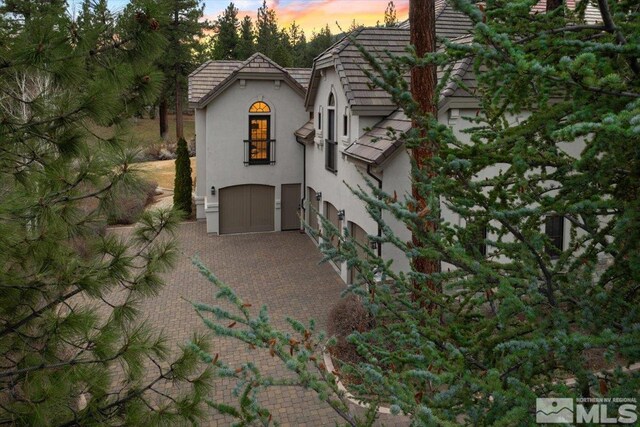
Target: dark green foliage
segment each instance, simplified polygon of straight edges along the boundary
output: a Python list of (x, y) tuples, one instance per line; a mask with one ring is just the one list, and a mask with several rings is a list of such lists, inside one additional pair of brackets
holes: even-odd
[(188, 215), (190, 215), (192, 211), (192, 186), (191, 167), (188, 149), (186, 140), (182, 139), (178, 140), (176, 152), (177, 156), (175, 162), (176, 170), (173, 202), (174, 200), (174, 208), (180, 210)]
[(246, 16), (239, 23), (237, 17), (238, 10), (231, 2), (216, 22), (217, 33), (206, 45), (208, 57), (198, 57), (202, 60), (213, 59), (232, 59), (245, 60), (257, 51), (266, 55), (283, 67), (293, 67), (310, 68), (313, 63), (313, 59), (334, 43), (335, 39), (327, 25), (323, 28), (308, 41), (303, 30), (294, 22), (287, 28), (278, 28), (276, 10), (269, 8), (265, 1), (258, 11), (258, 16), (255, 25), (250, 17)]
[(240, 25), (240, 34), (238, 42), (237, 51), (237, 58), (234, 59), (246, 60), (255, 53), (255, 43), (253, 29), (253, 24), (251, 19), (249, 16), (245, 16), (242, 21)]
[[(218, 19), (215, 25), (217, 33), (213, 50), (213, 59), (220, 60), (227, 60), (239, 58), (240, 53), (238, 52), (239, 46), (239, 40), (238, 31), (240, 24), (238, 20), (238, 9), (231, 2), (223, 13)], [(247, 37), (244, 33), (242, 37)], [(246, 50), (246, 45), (242, 47)]]
[[(140, 181), (131, 162), (137, 153), (118, 136), (132, 114), (155, 100), (163, 79), (151, 64), (166, 46), (157, 31), (156, 2), (139, 2), (116, 22), (101, 6), (83, 8), (80, 25), (69, 19), (65, 2), (10, 1), (0, 5), (0, 191), (0, 375), (0, 423), (19, 426), (176, 424), (196, 421), (201, 413), (201, 395), (207, 391), (208, 371), (199, 368), (193, 351), (172, 351), (161, 334), (146, 325), (138, 315), (143, 298), (157, 294), (164, 283), (158, 275), (170, 267), (178, 252), (171, 234), (177, 224), (176, 214), (168, 211), (146, 212), (132, 231), (124, 234), (103, 231), (107, 213), (113, 209), (116, 189), (139, 188)], [(103, 141), (90, 132), (98, 125), (115, 127), (117, 136)]]
[[(388, 134), (390, 139), (402, 138), (409, 148), (428, 143), (438, 148), (424, 170), (412, 169), (412, 180), (430, 204), (420, 215), (413, 212), (411, 195), (396, 197), (381, 192), (376, 185), (352, 189), (382, 229), (381, 237), (367, 236), (379, 244), (396, 247), (410, 258), (422, 257), (440, 262), (443, 271), (428, 275), (397, 271), (367, 246), (360, 245), (324, 219), (322, 250), (326, 257), (358, 270), (363, 284), (350, 287), (348, 291), (361, 297), (374, 319), (373, 330), (353, 333), (349, 339), (366, 362), (343, 367), (342, 374), (355, 380), (350, 390), (376, 407), (383, 401), (395, 413), (409, 414), (414, 425), (534, 425), (536, 397), (574, 397), (636, 398), (640, 389), (640, 373), (623, 370), (640, 359), (640, 149), (640, 93), (639, 48), (640, 20), (636, 2), (598, 2), (605, 24), (584, 23), (585, 1), (578, 1), (577, 11), (566, 9), (547, 14), (532, 13), (532, 0), (496, 0), (486, 2), (486, 18), (470, 0), (452, 0), (453, 4), (475, 21), (473, 37), (445, 42), (442, 50), (422, 58), (407, 56), (382, 65), (364, 51), (375, 72), (369, 76), (392, 95), (394, 100), (419, 127), (429, 129), (424, 139), (416, 129), (405, 135)], [(470, 60), (479, 85), (474, 91), (481, 108), (469, 118), (466, 133), (454, 132), (448, 125), (418, 114), (404, 78), (410, 68), (436, 62), (445, 75), (439, 86), (446, 85), (456, 62)], [(272, 329), (264, 309), (257, 319), (197, 304), (199, 312), (214, 312), (219, 320), (206, 320), (206, 325), (219, 335), (233, 337), (267, 350), (286, 348), (287, 339), (321, 341), (294, 321), (289, 335)], [(317, 391), (322, 401), (331, 396), (334, 408), (349, 425), (372, 425), (372, 419), (357, 419), (341, 405), (344, 396), (334, 392), (335, 377), (320, 378), (308, 367), (317, 367), (317, 348), (292, 347), (289, 353), (278, 356), (306, 387)], [(544, 230), (547, 216), (562, 215), (567, 229), (564, 247), (552, 257), (551, 242)], [(382, 216), (402, 221), (423, 243), (419, 248), (395, 237)], [(247, 369), (238, 377), (253, 393), (277, 384), (276, 379), (267, 384), (258, 372)], [(221, 290), (219, 296), (232, 302), (240, 314), (243, 305), (227, 287), (208, 275)], [(259, 395), (254, 395), (253, 417), (259, 415)], [(226, 328), (231, 318), (246, 328)], [(437, 222), (437, 231), (427, 231), (426, 222)], [(426, 283), (435, 283), (443, 292), (432, 292)], [(487, 245), (486, 257), (477, 247)], [(337, 247), (330, 243), (335, 238), (341, 239)]]

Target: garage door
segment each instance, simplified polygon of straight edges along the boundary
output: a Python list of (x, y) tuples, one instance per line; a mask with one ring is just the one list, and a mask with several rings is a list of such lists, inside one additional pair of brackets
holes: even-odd
[(301, 192), (300, 188), (300, 184), (283, 184), (281, 190), (281, 228), (283, 231), (288, 230), (300, 230), (300, 223), (299, 212)]
[(270, 186), (256, 185), (243, 185), (220, 189), (220, 234), (257, 232), (274, 231), (274, 200), (275, 196), (274, 187)]

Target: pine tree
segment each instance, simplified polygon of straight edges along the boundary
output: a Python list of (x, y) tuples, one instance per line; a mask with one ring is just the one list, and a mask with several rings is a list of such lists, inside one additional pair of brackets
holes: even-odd
[[(157, 294), (163, 283), (158, 274), (170, 266), (178, 251), (170, 234), (177, 224), (177, 217), (169, 211), (148, 212), (130, 234), (120, 235), (104, 230), (105, 216), (113, 206), (114, 192), (140, 185), (132, 161), (136, 151), (122, 140), (121, 131), (132, 114), (155, 100), (164, 78), (151, 65), (166, 45), (158, 33), (159, 16), (154, 1), (127, 9), (116, 24), (85, 8), (81, 30), (68, 16), (65, 2), (10, 1), (0, 4), (0, 172), (3, 185), (0, 200), (0, 342), (0, 419), (3, 424), (32, 426), (169, 424), (195, 422), (202, 413), (202, 395), (208, 388), (207, 371), (199, 369), (193, 351), (171, 351), (160, 333), (151, 329), (138, 314), (143, 298)], [(104, 140), (93, 133), (97, 126), (112, 127), (116, 135)]]
[(253, 29), (253, 22), (249, 16), (245, 16), (241, 22), (240, 27), (240, 35), (238, 43), (237, 52), (237, 59), (244, 60), (248, 58), (255, 53), (255, 43)]
[(292, 66), (297, 67), (309, 67), (309, 65), (305, 63), (307, 46), (307, 43), (304, 31), (301, 27), (299, 27), (294, 20), (288, 29), (288, 36), (291, 48)]
[(213, 59), (220, 60), (238, 59), (239, 56), (237, 51), (239, 42), (238, 31), (240, 24), (237, 16), (238, 14), (238, 10), (233, 3), (230, 3), (223, 13), (218, 19), (215, 25), (217, 36), (215, 40), (213, 51)]
[[(237, 370), (193, 344), (192, 348), (221, 376), (238, 381), (242, 397), (238, 407), (215, 406), (241, 422), (270, 421), (272, 416), (260, 403), (260, 393), (273, 387), (297, 385), (313, 390), (351, 426), (374, 424), (378, 405), (389, 405), (392, 414), (406, 414), (414, 425), (534, 425), (537, 397), (633, 399), (640, 388), (640, 375), (623, 369), (640, 360), (640, 291), (640, 122), (640, 86), (637, 35), (640, 21), (633, 2), (597, 2), (602, 24), (585, 23), (584, 10), (535, 14), (530, 0), (489, 1), (483, 14), (471, 0), (452, 1), (476, 23), (472, 37), (443, 43), (441, 51), (394, 59), (383, 65), (362, 49), (372, 67), (371, 80), (391, 94), (395, 103), (419, 126), (400, 137), (409, 150), (422, 147), (425, 128), (439, 149), (424, 160), (425, 173), (413, 164), (412, 179), (426, 191), (438, 195), (429, 200), (431, 208), (415, 213), (416, 200), (410, 193), (404, 198), (382, 193), (376, 185), (352, 189), (384, 232), (368, 239), (397, 248), (411, 259), (436, 259), (449, 267), (438, 272), (398, 272), (367, 246), (361, 245), (326, 219), (322, 221), (328, 243), (333, 235), (340, 239), (340, 245), (322, 244), (324, 256), (358, 270), (363, 284), (350, 287), (371, 313), (371, 330), (355, 331), (349, 338), (365, 361), (357, 364), (342, 363), (331, 373), (325, 371), (320, 351), (331, 343), (313, 327), (290, 319), (287, 331), (273, 327), (265, 307), (256, 315), (247, 308), (253, 301), (242, 300), (197, 262), (201, 271), (220, 291), (225, 308), (196, 304), (196, 310), (217, 315), (208, 325), (218, 335), (231, 337), (272, 354), (292, 375), (278, 379), (262, 376), (251, 363)], [(413, 99), (405, 77), (412, 67), (438, 66), (442, 70), (439, 88), (450, 82), (461, 63), (473, 67), (481, 109), (464, 134), (457, 133), (420, 108), (420, 99)], [(404, 222), (421, 244), (398, 240), (383, 221), (381, 211)], [(335, 380), (348, 378), (351, 393), (369, 404), (368, 410), (354, 413)], [(442, 287), (442, 292), (425, 293), (424, 300), (412, 298), (416, 278)], [(561, 223), (566, 227), (562, 246), (545, 232), (547, 225)], [(439, 212), (446, 209), (460, 219), (454, 223), (443, 221)], [(608, 414), (615, 414), (617, 405), (611, 404)], [(438, 310), (424, 310), (425, 302)]]
[[(199, 20), (203, 17), (204, 4), (200, 4), (198, 0), (163, 0), (158, 3), (164, 10), (163, 16), (159, 17), (160, 31), (168, 42), (165, 54), (158, 60), (157, 65), (165, 73), (165, 86), (159, 101), (160, 107), (160, 131), (166, 139), (168, 106), (168, 100), (172, 99), (175, 103), (176, 125), (176, 139), (184, 138), (183, 119), (183, 103), (185, 95), (184, 89), (188, 74), (197, 66), (194, 54), (198, 49), (199, 39), (203, 36), (203, 31), (207, 24)], [(131, 0), (134, 5), (141, 0)]]
[(183, 138), (178, 141), (177, 145), (175, 165), (176, 170), (174, 188), (174, 195), (173, 199), (175, 208), (180, 210), (188, 215), (190, 215), (192, 211), (192, 173), (188, 149), (186, 140)]
[(306, 50), (305, 67), (311, 67), (313, 63), (314, 58), (319, 55), (331, 46), (335, 41), (334, 37), (329, 26), (325, 25), (318, 33), (313, 33)]
[(393, 27), (397, 25), (398, 24), (396, 8), (394, 2), (390, 0), (385, 11), (384, 20), (384, 26), (387, 27)]
[(278, 28), (276, 14), (275, 10), (268, 7), (265, 0), (264, 0), (262, 5), (258, 10), (256, 25), (256, 50), (261, 53), (271, 58), (274, 58), (280, 45), (280, 31)]

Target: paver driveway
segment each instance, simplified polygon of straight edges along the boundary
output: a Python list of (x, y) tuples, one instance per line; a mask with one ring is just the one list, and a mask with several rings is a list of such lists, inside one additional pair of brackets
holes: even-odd
[[(158, 296), (144, 301), (143, 311), (153, 325), (164, 330), (170, 344), (184, 343), (196, 332), (205, 332), (206, 328), (185, 299), (211, 304), (215, 302), (215, 288), (199, 274), (189, 258), (196, 255), (222, 280), (232, 287), (244, 301), (252, 303), (256, 309), (266, 304), (273, 322), (280, 327), (286, 327), (285, 318), (289, 316), (305, 322), (312, 318), (316, 320), (320, 330), (325, 330), (328, 311), (346, 287), (329, 264), (319, 264), (321, 255), (308, 236), (295, 232), (253, 234), (222, 236), (207, 235), (205, 222), (181, 224), (177, 232), (182, 254), (175, 268), (165, 275), (167, 285)], [(276, 389), (268, 395), (262, 395), (261, 400), (271, 411), (275, 419), (285, 426), (311, 426), (334, 425), (343, 421), (311, 392), (299, 388)], [(278, 360), (261, 350), (250, 350), (237, 341), (224, 338), (214, 338), (214, 352), (232, 366), (239, 366), (248, 359), (254, 361), (264, 373), (283, 376), (288, 374)], [(231, 394), (236, 383), (226, 380), (216, 380), (213, 399), (230, 403), (238, 402)], [(207, 426), (228, 425), (233, 421), (212, 410)]]

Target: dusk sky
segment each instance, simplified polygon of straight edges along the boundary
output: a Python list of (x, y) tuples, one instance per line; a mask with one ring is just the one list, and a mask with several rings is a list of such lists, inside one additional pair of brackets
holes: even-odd
[[(345, 30), (349, 27), (354, 18), (359, 24), (370, 25), (375, 25), (377, 21), (382, 21), (388, 0), (267, 0), (267, 4), (276, 10), (279, 26), (288, 26), (294, 19), (304, 30), (308, 37), (313, 30), (317, 30), (327, 23), (335, 33), (339, 31), (336, 22)], [(262, 4), (262, 0), (238, 0), (233, 2), (240, 10), (239, 19), (248, 14), (255, 20), (257, 9)], [(206, 0), (205, 5), (205, 17), (213, 21), (229, 4), (229, 0)], [(408, 15), (408, 0), (394, 0), (398, 14), (398, 20), (405, 20)], [(109, 0), (110, 8), (115, 11), (120, 11), (129, 0)], [(80, 4), (82, 0), (71, 0), (70, 3)]]

